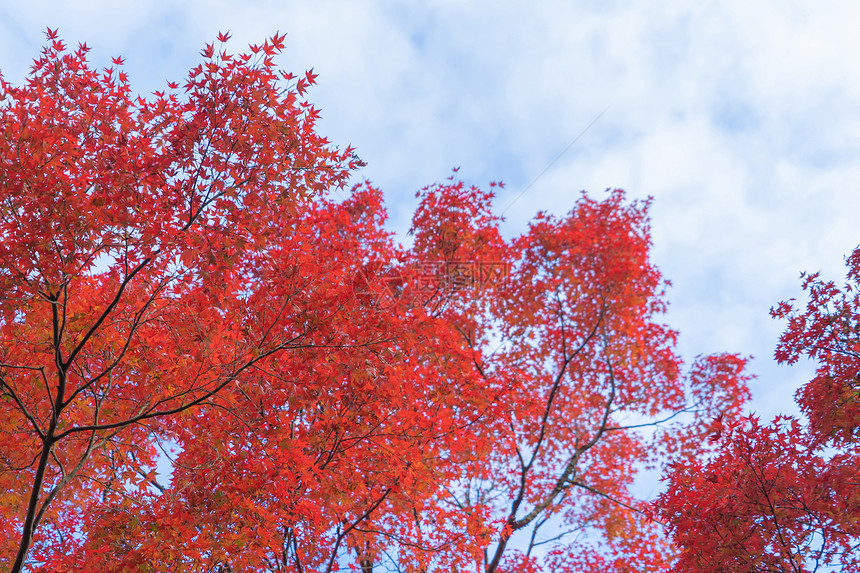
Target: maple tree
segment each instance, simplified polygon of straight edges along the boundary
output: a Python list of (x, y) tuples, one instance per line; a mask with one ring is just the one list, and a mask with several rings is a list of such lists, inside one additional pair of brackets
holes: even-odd
[(775, 353), (779, 363), (794, 364), (804, 355), (818, 363), (815, 377), (798, 390), (796, 398), (809, 423), (790, 416), (779, 416), (770, 424), (764, 424), (755, 416), (725, 424), (711, 439), (720, 445), (719, 454), (709, 459), (689, 461), (674, 467), (668, 491), (661, 496), (657, 508), (666, 519), (681, 550), (675, 571), (791, 572), (828, 571), (860, 572), (860, 486), (856, 474), (860, 463), (860, 400), (858, 396), (858, 373), (860, 369), (860, 247), (847, 259), (848, 281), (841, 290), (834, 282), (821, 280), (819, 273), (803, 275), (803, 287), (810, 296), (805, 308), (796, 308), (794, 300), (782, 302), (770, 311), (773, 317), (789, 322)]
[[(735, 420), (747, 395), (743, 358), (727, 354), (700, 357), (684, 375), (673, 331), (658, 321), (666, 306), (664, 281), (650, 260), (649, 202), (628, 201), (621, 190), (598, 200), (583, 194), (564, 218), (539, 214), (522, 236), (504, 240), (492, 209), (493, 194), (453, 179), (420, 191), (410, 246), (400, 246), (386, 229), (382, 193), (367, 182), (340, 194), (359, 161), (350, 148), (339, 150), (314, 131), (319, 112), (303, 98), (316, 75), (279, 72), (273, 60), (284, 46), (280, 35), (240, 56), (209, 44), (185, 83), (147, 97), (133, 96), (119, 59), (101, 73), (90, 66), (84, 44), (70, 52), (53, 31), (25, 86), (0, 85), (0, 477), (0, 560), (14, 571), (328, 571), (389, 565), (404, 571), (552, 571), (657, 570), (672, 560), (672, 548), (631, 487), (641, 466), (698, 457), (721, 422)], [(172, 471), (168, 482), (156, 470), (166, 459)]]
[[(456, 325), (466, 345), (477, 352), (477, 375), (505, 389), (504, 400), (486, 425), (476, 430), (476, 439), (492, 442), (491, 452), (476, 455), (434, 504), (486, 515), (491, 528), (469, 543), (479, 550), (477, 571), (553, 571), (658, 570), (671, 559), (671, 548), (630, 488), (640, 466), (664, 457), (697, 454), (717, 415), (735, 418), (747, 397), (743, 358), (727, 354), (700, 357), (685, 376), (674, 348), (677, 333), (655, 320), (665, 309), (665, 284), (650, 260), (649, 202), (628, 202), (622, 191), (612, 191), (601, 201), (583, 194), (565, 218), (539, 214), (522, 236), (503, 242), (490, 203), (493, 194), (454, 181), (424, 189), (413, 223), (414, 255), (419, 262), (439, 261), (443, 271), (425, 302)], [(507, 271), (504, 280), (485, 280), (498, 263)], [(677, 424), (671, 422), (684, 412), (690, 416)]]

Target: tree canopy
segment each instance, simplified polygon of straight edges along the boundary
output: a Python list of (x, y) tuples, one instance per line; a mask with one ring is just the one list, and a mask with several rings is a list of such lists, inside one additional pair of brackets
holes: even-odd
[(841, 571), (848, 573), (860, 571), (860, 484), (857, 477), (860, 466), (860, 381), (860, 293), (860, 247), (847, 258), (848, 281), (841, 290), (834, 282), (822, 280), (819, 273), (802, 275), (803, 287), (810, 297), (805, 307), (798, 308), (794, 300), (782, 302), (771, 310), (771, 316), (788, 322), (774, 355), (779, 362), (793, 364), (804, 355), (817, 362), (816, 376), (796, 392), (796, 399), (807, 421), (783, 415), (764, 425), (756, 415), (724, 424), (711, 438), (720, 445), (717, 456), (678, 464), (670, 476), (670, 486), (657, 503), (661, 514), (667, 520), (681, 553), (673, 571), (732, 572), (740, 573)]
[[(493, 193), (452, 178), (420, 190), (409, 245), (400, 245), (386, 228), (382, 193), (368, 182), (346, 188), (360, 161), (352, 148), (338, 149), (315, 131), (318, 112), (305, 97), (316, 76), (278, 71), (275, 61), (285, 38), (278, 35), (240, 55), (228, 53), (223, 33), (184, 80), (150, 96), (134, 96), (119, 59), (100, 72), (88, 62), (86, 45), (71, 51), (49, 30), (47, 44), (24, 85), (0, 84), (0, 507), (0, 561), (12, 571), (372, 571), (657, 571), (674, 562), (674, 549), (652, 507), (631, 489), (639, 469), (695, 462), (716, 443), (706, 438), (740, 417), (747, 396), (745, 358), (731, 354), (707, 355), (685, 367), (675, 348), (677, 333), (661, 322), (666, 306), (666, 283), (650, 259), (649, 201), (631, 201), (620, 189), (578, 198), (564, 217), (538, 214), (519, 237), (503, 238), (492, 205)], [(167, 460), (169, 480), (156, 471)]]

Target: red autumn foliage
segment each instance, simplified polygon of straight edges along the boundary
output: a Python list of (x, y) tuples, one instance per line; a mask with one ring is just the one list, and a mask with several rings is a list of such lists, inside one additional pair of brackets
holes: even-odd
[(860, 571), (860, 486), (856, 477), (860, 461), (860, 403), (857, 378), (860, 367), (860, 301), (857, 292), (860, 275), (860, 248), (847, 259), (849, 281), (841, 290), (834, 283), (821, 280), (819, 274), (803, 275), (803, 287), (810, 295), (805, 308), (797, 309), (794, 301), (781, 302), (770, 314), (788, 322), (775, 353), (778, 362), (792, 364), (805, 355), (818, 363), (815, 377), (795, 394), (809, 424), (785, 415), (764, 426), (756, 417), (730, 423), (724, 435), (714, 437), (721, 451), (710, 459), (678, 464), (670, 476), (670, 488), (658, 501), (659, 513), (667, 520), (681, 553), (673, 571), (766, 572)]
[[(583, 195), (565, 217), (538, 215), (523, 235), (507, 241), (499, 231), (490, 193), (452, 179), (420, 191), (410, 247), (398, 246), (386, 230), (382, 194), (369, 184), (354, 186), (345, 200), (334, 196), (360, 162), (351, 149), (337, 150), (314, 131), (318, 112), (302, 97), (317, 76), (279, 73), (272, 60), (284, 47), (281, 35), (236, 56), (208, 44), (185, 83), (147, 97), (134, 96), (120, 69), (93, 70), (82, 47), (69, 53), (53, 31), (25, 86), (0, 85), (0, 434), (0, 560), (13, 571), (330, 571), (391, 566), (403, 571), (657, 571), (672, 561), (672, 548), (630, 486), (642, 464), (698, 458), (719, 424), (735, 421), (747, 396), (743, 359), (729, 354), (701, 357), (685, 375), (674, 347), (677, 334), (659, 321), (666, 305), (663, 279), (650, 261), (649, 202), (628, 201), (621, 190), (596, 199)], [(156, 470), (167, 459), (172, 473), (167, 481)]]

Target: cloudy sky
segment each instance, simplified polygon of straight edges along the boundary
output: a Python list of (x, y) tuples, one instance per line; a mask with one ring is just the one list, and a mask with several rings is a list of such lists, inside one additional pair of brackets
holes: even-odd
[(859, 4), (852, 1), (731, 0), (691, 2), (616, 2), (609, 0), (510, 2), (321, 2), (265, 1), (229, 2), (86, 0), (63, 2), (0, 0), (0, 69), (7, 80), (21, 83), (44, 40), (45, 27), (57, 28), (68, 43), (88, 42), (96, 65), (108, 65), (111, 56), (123, 56), (134, 87), (144, 94), (164, 87), (166, 80), (180, 80), (199, 59), (198, 51), (220, 31), (232, 31), (235, 52), (278, 31), (288, 33), (281, 67), (297, 72), (313, 67), (320, 78), (310, 97), (322, 110), (321, 132), (339, 145), (353, 144), (368, 165), (359, 175), (386, 190), (393, 230), (403, 233), (408, 227), (416, 189), (446, 178), (455, 165), (468, 183), (506, 182), (505, 192), (496, 199), (508, 237), (520, 233), (538, 209), (564, 214), (583, 189), (598, 196), (607, 188), (623, 187), (634, 198), (653, 196), (654, 258), (672, 284), (668, 322), (682, 332), (681, 349), (685, 356), (726, 350), (755, 355), (752, 408), (766, 417), (793, 409), (791, 394), (811, 374), (809, 364), (791, 368), (774, 366), (771, 355), (782, 326), (769, 318), (768, 309), (780, 300), (799, 295), (799, 271), (818, 271), (840, 282), (844, 276), (843, 257), (860, 242), (856, 221), (860, 208), (860, 117)]

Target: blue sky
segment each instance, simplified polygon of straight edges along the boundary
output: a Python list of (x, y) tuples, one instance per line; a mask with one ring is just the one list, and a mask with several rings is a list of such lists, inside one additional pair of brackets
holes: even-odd
[(800, 295), (798, 276), (801, 270), (818, 271), (840, 282), (844, 276), (843, 257), (860, 242), (856, 219), (860, 209), (860, 68), (854, 62), (860, 43), (855, 31), (860, 5), (850, 1), (588, 2), (313, 2), (272, 1), (222, 2), (31, 1), (0, 1), (0, 69), (7, 80), (21, 82), (43, 42), (45, 27), (57, 28), (68, 43), (88, 42), (94, 63), (107, 66), (111, 56), (123, 56), (134, 87), (144, 93), (163, 88), (166, 80), (180, 80), (199, 59), (198, 51), (220, 31), (232, 31), (231, 49), (238, 51), (279, 31), (288, 33), (281, 66), (297, 73), (314, 66), (319, 78), (309, 97), (322, 109), (321, 132), (339, 145), (353, 144), (368, 165), (360, 174), (385, 189), (394, 231), (407, 230), (417, 188), (446, 178), (455, 165), (468, 182), (481, 185), (500, 179), (508, 185), (496, 205), (502, 211), (599, 114), (601, 118), (506, 212), (505, 233), (521, 233), (537, 210), (566, 213), (582, 188), (597, 195), (609, 187), (625, 188), (632, 197), (653, 196), (654, 258), (672, 284), (668, 322), (680, 331), (684, 356), (726, 350), (755, 355), (752, 408), (765, 416), (794, 411), (791, 394), (811, 373), (810, 366), (776, 367), (771, 358), (781, 325), (770, 320), (767, 310), (779, 300)]

